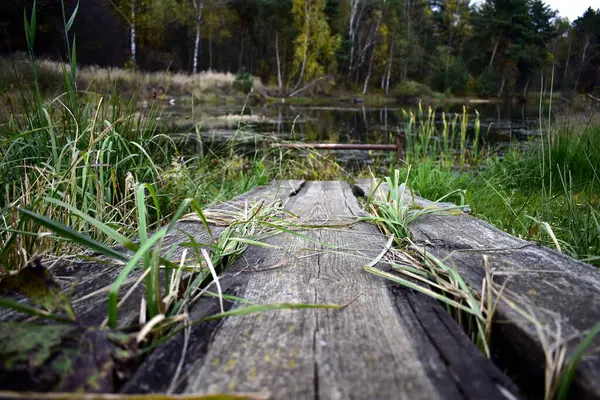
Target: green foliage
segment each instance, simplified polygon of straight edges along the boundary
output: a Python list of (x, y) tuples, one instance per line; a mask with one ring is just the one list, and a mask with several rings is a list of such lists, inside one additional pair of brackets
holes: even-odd
[[(184, 24), (192, 24), (195, 20), (195, 14), (194, 9), (188, 1), (166, 0), (115, 0), (112, 4), (116, 6), (113, 10), (115, 15), (123, 19), (127, 26), (131, 26), (132, 22), (135, 22), (136, 36), (140, 43), (145, 44), (159, 45), (164, 41), (166, 24), (157, 22), (162, 21), (178, 21)], [(135, 20), (133, 20), (132, 9), (132, 5), (135, 10)]]
[(234, 84), (234, 88), (244, 93), (248, 93), (252, 89), (254, 85), (253, 76), (249, 72), (245, 71), (241, 71), (236, 74)]
[[(197, 28), (202, 42), (199, 70), (235, 72), (244, 64), (265, 82), (281, 85), (281, 91), (289, 93), (307, 83), (324, 75), (336, 75), (336, 83), (354, 82), (361, 89), (369, 76), (369, 88), (381, 87), (388, 94), (390, 88), (408, 79), (431, 85), (436, 91), (460, 95), (473, 91), (462, 84), (465, 77), (463, 60), (469, 74), (476, 78), (488, 67), (494, 71), (496, 94), (520, 94), (553, 80), (554, 89), (593, 92), (598, 82), (600, 59), (600, 11), (590, 8), (572, 23), (556, 16), (555, 12), (541, 0), (484, 0), (470, 4), (468, 0), (425, 1), (385, 0), (258, 0), (251, 2), (208, 0), (119, 0), (104, 2), (81, 3), (76, 13), (84, 16), (82, 23), (69, 18), (76, 7), (74, 3), (64, 4), (59, 0), (38, 0), (36, 4), (39, 9), (36, 23), (44, 32), (45, 39), (35, 50), (46, 55), (57, 55), (53, 43), (67, 35), (84, 41), (80, 58), (84, 64), (126, 64), (127, 68), (146, 70), (167, 69), (188, 72), (191, 66), (187, 59)], [(3, 50), (28, 48), (19, 23), (24, 9), (30, 14), (32, 0), (8, 0), (0, 24), (5, 29), (7, 40)], [(132, 40), (129, 29), (135, 26), (136, 60), (127, 51), (113, 51), (112, 40), (123, 48)], [(60, 53), (62, 58), (70, 60), (69, 44)], [(67, 31), (56, 23), (62, 19)], [(100, 35), (110, 39), (97, 42)], [(107, 21), (111, 30), (103, 30)]]
[(436, 72), (435, 83), (434, 88), (439, 91), (448, 91), (455, 95), (464, 95), (468, 90), (468, 84), (471, 76), (466, 63), (462, 57), (453, 58), (453, 56), (450, 63), (447, 67), (447, 69), (442, 69)]
[[(509, 92), (514, 91), (516, 87), (525, 87), (532, 78), (538, 82), (539, 71), (548, 65), (546, 46), (556, 37), (556, 26), (551, 22), (556, 14), (540, 1), (516, 0), (487, 0), (474, 10), (473, 17), (473, 35), (469, 40), (468, 48), (471, 53), (471, 65), (472, 71), (478, 73), (482, 71), (480, 77), (484, 82), (478, 92), (487, 95), (491, 95), (492, 79), (497, 87)], [(492, 73), (484, 71), (485, 68), (492, 68), (497, 77), (492, 78)]]
[(577, 73), (576, 77), (574, 77), (575, 83), (574, 87), (580, 91), (591, 92), (597, 85), (600, 68), (600, 8), (595, 10), (589, 7), (582, 16), (578, 18), (573, 22), (571, 33), (569, 34), (573, 36), (577, 54), (582, 56)]
[[(447, 209), (435, 207), (417, 208), (412, 208), (410, 197), (407, 186), (407, 182), (410, 175), (410, 164), (402, 175), (400, 170), (396, 169), (393, 175), (385, 178), (385, 182), (389, 190), (386, 198), (377, 200), (372, 203), (374, 216), (361, 218), (384, 226), (387, 233), (392, 235), (400, 245), (405, 245), (410, 237), (410, 232), (407, 226), (422, 215), (438, 213), (451, 210), (459, 210), (460, 206), (452, 206)], [(441, 197), (438, 201), (440, 201), (455, 194), (461, 195), (463, 193), (459, 190), (455, 190)]]
[(448, 70), (447, 86), (451, 91), (454, 94), (460, 95), (465, 94), (467, 90), (467, 86), (470, 76), (467, 66), (465, 62), (462, 57), (458, 57), (450, 66)]
[(428, 86), (412, 80), (406, 80), (401, 83), (397, 85), (392, 89), (391, 94), (393, 97), (401, 99), (402, 98), (413, 97), (420, 98), (425, 97), (432, 96), (433, 92), (431, 90)]
[[(33, 53), (36, 25), (35, 6), (30, 20), (25, 19), (26, 34), (30, 48), (30, 57), (34, 80), (34, 97), (29, 96), (26, 89), (21, 90), (24, 113), (9, 119), (4, 137), (0, 143), (0, 172), (4, 177), (4, 186), (0, 195), (2, 226), (0, 233), (0, 263), (15, 270), (28, 263), (30, 257), (47, 246), (47, 241), (36, 239), (36, 235), (43, 231), (40, 222), (18, 214), (12, 206), (27, 205), (28, 210), (44, 215), (51, 215), (55, 220), (77, 231), (85, 231), (96, 241), (102, 234), (86, 221), (74, 219), (66, 213), (57, 212), (45, 202), (45, 198), (62, 198), (67, 205), (84, 208), (86, 215), (111, 221), (125, 229), (134, 222), (130, 211), (134, 206), (131, 190), (137, 180), (158, 181), (162, 165), (168, 164), (176, 151), (170, 138), (156, 132), (158, 111), (152, 110), (135, 118), (136, 100), (123, 104), (117, 95), (106, 101), (100, 96), (97, 103), (82, 103), (73, 77), (76, 72), (75, 42), (70, 53), (70, 66), (62, 66), (65, 94), (49, 102), (45, 102), (38, 84), (37, 64)], [(160, 212), (157, 207), (150, 212), (152, 222), (160, 221)], [(75, 15), (75, 11), (68, 22), (65, 15), (64, 23), (67, 33)], [(54, 251), (60, 253), (61, 243), (55, 243)]]
[[(502, 159), (495, 157), (482, 160), (479, 170), (456, 171), (453, 163), (446, 162), (443, 154), (436, 151), (435, 140), (426, 141), (424, 135), (413, 145), (409, 145), (407, 155), (413, 165), (409, 175), (406, 169), (401, 170), (400, 179), (408, 179), (407, 185), (425, 198), (437, 198), (457, 189), (465, 190), (467, 203), (471, 206), (475, 215), (516, 236), (529, 240), (536, 240), (550, 247), (557, 247), (555, 242), (542, 223), (548, 223), (563, 252), (596, 265), (600, 265), (600, 200), (598, 193), (600, 182), (600, 128), (597, 124), (588, 126), (567, 120), (561, 121), (547, 131), (544, 146), (540, 142), (529, 150), (522, 150), (517, 147), (511, 148)], [(431, 155), (439, 154), (432, 158), (422, 150), (426, 145)]]
[[(84, 15), (84, 24), (71, 20), (67, 35), (84, 41), (80, 58), (84, 64), (126, 64), (128, 68), (146, 70), (167, 69), (188, 72), (191, 66), (187, 59), (197, 28), (202, 42), (198, 59), (198, 70), (236, 72), (242, 65), (251, 66), (251, 72), (266, 82), (283, 86), (280, 91), (289, 93), (324, 75), (336, 75), (336, 85), (352, 82), (362, 89), (369, 76), (368, 88), (381, 87), (388, 95), (390, 88), (406, 80), (412, 80), (430, 85), (437, 91), (457, 95), (476, 92), (464, 85), (465, 70), (476, 79), (488, 67), (494, 71), (496, 94), (518, 94), (537, 89), (552, 80), (555, 89), (593, 92), (598, 81), (600, 61), (600, 35), (597, 10), (590, 8), (572, 23), (556, 16), (554, 11), (541, 0), (485, 0), (470, 4), (468, 0), (427, 1), (319, 0), (257, 0), (249, 3), (214, 0), (191, 1), (169, 0), (116, 0), (93, 6), (83, 2), (76, 12)], [(38, 40), (37, 51), (55, 55), (57, 50), (50, 45), (66, 35), (56, 22), (63, 18), (65, 27), (75, 6), (72, 2), (61, 8), (61, 0), (38, 0), (38, 22), (48, 38), (41, 45)], [(0, 22), (7, 32), (8, 42), (4, 49), (27, 49), (20, 26), (17, 33), (15, 21), (19, 21), (25, 7), (30, 14), (31, 1), (9, 0)], [(125, 37), (116, 38), (123, 49), (132, 39), (129, 28), (135, 26), (136, 60), (125, 52), (115, 52), (112, 46), (113, 35), (128, 33)], [(101, 30), (107, 18), (97, 18), (97, 25), (90, 23), (94, 14), (109, 17), (111, 23), (120, 24), (119, 29)], [(97, 50), (96, 38), (100, 32), (111, 38)], [(70, 59), (69, 45), (60, 56)], [(491, 90), (483, 90), (489, 97)]]
[(129, 57), (123, 67), (126, 71), (139, 72), (140, 68), (139, 67), (133, 59), (132, 57)]
[(475, 110), (474, 130), (468, 134), (469, 118), (467, 107), (463, 106), (463, 114), (448, 115), (442, 111), (441, 120), (441, 126), (437, 122), (436, 113), (430, 105), (425, 113), (420, 103), (417, 113), (402, 111), (407, 121), (405, 126), (406, 154), (406, 160), (411, 163), (419, 163), (425, 160), (435, 160), (441, 162), (444, 166), (449, 167), (459, 164), (462, 168), (468, 164), (477, 165), (481, 160), (484, 153), (480, 147), (481, 126), (478, 112)]
[[(387, 248), (395, 240), (397, 247), (405, 253), (410, 252), (415, 258), (409, 257), (405, 260), (411, 260), (410, 264), (405, 263), (391, 263), (392, 270), (401, 274), (385, 272), (373, 267), (376, 262), (370, 263), (364, 270), (422, 293), (440, 301), (454, 310), (456, 314), (465, 313), (469, 321), (466, 325), (473, 330), (472, 334), (486, 356), (490, 357), (489, 340), (489, 332), (487, 325), (494, 311), (489, 305), (487, 309), (478, 301), (476, 293), (464, 280), (455, 268), (414, 245), (410, 239), (409, 225), (419, 217), (429, 214), (451, 214), (461, 211), (463, 203), (459, 206), (437, 204), (441, 201), (454, 195), (463, 196), (462, 189), (454, 190), (441, 197), (430, 205), (423, 207), (414, 205), (407, 185), (411, 168), (410, 163), (403, 173), (396, 169), (392, 176), (384, 178), (389, 192), (384, 198), (376, 189), (369, 196), (367, 203), (368, 216), (361, 219), (376, 223), (385, 234), (390, 237)], [(401, 276), (402, 272), (418, 280), (408, 280)], [(458, 315), (457, 322), (464, 322), (464, 317)]]
[(325, 13), (326, 0), (315, 0), (311, 1), (301, 0), (294, 0), (292, 11), (294, 26), (298, 33), (294, 41), (294, 48), (293, 67), (294, 75), (298, 75), (298, 82), (311, 80), (324, 74), (327, 70), (329, 66), (335, 59), (335, 54), (341, 40), (339, 36), (332, 35)]
[(484, 97), (494, 97), (497, 93), (497, 76), (494, 72), (492, 68), (487, 68), (476, 78), (475, 85), (475, 89), (478, 96)]

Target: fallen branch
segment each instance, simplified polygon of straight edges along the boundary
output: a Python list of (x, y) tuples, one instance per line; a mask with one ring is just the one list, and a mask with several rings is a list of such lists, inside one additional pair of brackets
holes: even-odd
[(299, 89), (295, 90), (286, 96), (287, 97), (292, 97), (312, 87), (318, 82), (325, 79), (330, 79), (333, 77), (330, 75), (326, 75), (321, 77), (320, 77), (312, 81), (306, 85)]

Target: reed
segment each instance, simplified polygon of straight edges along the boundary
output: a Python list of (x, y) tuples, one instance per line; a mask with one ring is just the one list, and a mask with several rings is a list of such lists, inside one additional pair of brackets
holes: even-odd
[(475, 109), (475, 117), (471, 127), (470, 117), (466, 106), (463, 106), (462, 114), (447, 115), (444, 111), (439, 119), (432, 107), (428, 106), (426, 114), (423, 110), (423, 106), (420, 104), (416, 114), (412, 111), (407, 112), (403, 110), (403, 115), (406, 120), (404, 127), (404, 131), (406, 139), (406, 161), (413, 164), (429, 160), (437, 162), (447, 168), (454, 167), (459, 167), (463, 168), (477, 165), (482, 162), (486, 153), (481, 150), (481, 124), (479, 113)]

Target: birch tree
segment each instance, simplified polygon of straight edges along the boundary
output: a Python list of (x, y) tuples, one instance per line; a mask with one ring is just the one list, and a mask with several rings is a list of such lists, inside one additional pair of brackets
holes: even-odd
[(335, 52), (340, 42), (340, 37), (332, 35), (324, 13), (324, 9), (326, 4), (326, 0), (294, 0), (292, 10), (294, 25), (298, 32), (297, 36), (294, 43), (295, 47), (294, 58), (294, 73), (297, 77), (297, 82), (294, 87), (293, 92), (297, 90), (303, 82), (319, 77), (325, 74), (327, 68), (335, 59)]
[(366, 0), (346, 0), (350, 2), (350, 15), (348, 25), (348, 35), (350, 43), (350, 52), (349, 57), (348, 76), (350, 77), (354, 68), (354, 63), (357, 35), (364, 12)]
[(200, 30), (202, 15), (204, 8), (204, 0), (192, 0), (193, 5), (195, 12), (195, 34), (194, 47), (193, 64), (192, 73), (197, 75), (198, 69), (198, 62), (200, 39)]
[(129, 28), (130, 56), (131, 61), (134, 65), (137, 63), (138, 41), (144, 41), (154, 45), (160, 44), (162, 40), (166, 23), (183, 19), (186, 12), (184, 3), (177, 0), (109, 0), (115, 11), (127, 24)]
[(382, 10), (377, 10), (374, 14), (373, 18), (376, 22), (375, 21), (374, 35), (370, 59), (368, 67), (368, 71), (364, 82), (362, 94), (365, 95), (367, 91), (370, 78), (372, 74), (373, 63), (378, 53), (377, 43), (381, 43), (382, 45), (379, 54), (381, 59), (381, 51), (387, 53), (387, 44), (386, 40), (387, 34), (387, 28), (384, 24), (383, 28), (381, 25), (382, 15)]

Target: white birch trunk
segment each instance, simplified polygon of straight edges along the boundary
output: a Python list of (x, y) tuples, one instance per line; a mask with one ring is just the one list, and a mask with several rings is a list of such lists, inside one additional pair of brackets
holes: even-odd
[(524, 88), (523, 95), (524, 98), (527, 98), (527, 94), (529, 83), (530, 85), (530, 80), (527, 80), (526, 84)]
[(368, 73), (365, 80), (363, 90), (363, 97), (367, 93), (369, 80), (372, 74), (372, 66), (376, 50), (377, 43), (378, 41), (379, 29), (381, 21), (381, 15), (379, 15), (376, 26), (374, 32), (374, 37), (372, 41), (372, 48), (370, 60), (369, 62)]
[(200, 26), (202, 14), (204, 4), (202, 1), (198, 6), (197, 0), (193, 0), (193, 5), (196, 10), (196, 31), (194, 47), (193, 68), (193, 74), (197, 74), (198, 70), (198, 57), (199, 53), (200, 35)]
[(489, 65), (490, 69), (493, 65), (493, 64), (497, 50), (499, 45), (499, 41), (497, 40), (494, 46), (494, 47), (490, 60)]
[(350, 0), (351, 4), (351, 8), (349, 24), (349, 37), (351, 42), (351, 46), (349, 60), (349, 74), (352, 69), (354, 55), (355, 37), (355, 31), (354, 26), (357, 10), (357, 6), (358, 0)]
[(388, 97), (389, 95), (389, 90), (391, 75), (392, 72), (393, 56), (394, 43), (393, 40), (390, 46), (390, 55), (388, 65), (386, 81), (385, 88), (385, 92)]
[(279, 43), (279, 33), (277, 32), (275, 36), (276, 61), (277, 63), (277, 71), (278, 85), (279, 93), (281, 96), (283, 83), (282, 80), (282, 75), (280, 58), (278, 41)]
[(497, 97), (501, 97), (501, 95), (502, 95), (506, 80), (506, 73), (503, 73), (500, 87), (498, 92)]
[(136, 19), (136, 13), (135, 0), (132, 0), (131, 5), (131, 27), (130, 31), (131, 39), (131, 54), (132, 60), (135, 65), (136, 62), (136, 27), (135, 23)]
[(568, 37), (568, 50), (567, 54), (565, 67), (563, 77), (563, 81), (566, 79), (568, 70), (570, 57), (571, 56), (572, 38), (572, 34), (571, 30), (569, 30)]
[(583, 50), (582, 53), (582, 63), (585, 62), (586, 58), (587, 49), (588, 49), (591, 39), (590, 36), (592, 35), (588, 34), (586, 37)]
[[(350, 77), (354, 69), (355, 48), (356, 44), (356, 37), (364, 9), (364, 2), (361, 2), (361, 0), (350, 0), (351, 6), (349, 25), (348, 31), (349, 37), (351, 44), (349, 60), (349, 64), (348, 77)], [(359, 4), (362, 5), (359, 11)]]
[(368, 88), (368, 84), (372, 73), (372, 66), (374, 57), (375, 49), (373, 49), (370, 60), (369, 65), (367, 76), (366, 76), (362, 92), (363, 96), (367, 93)]
[(581, 61), (578, 73), (577, 79), (575, 83), (575, 89), (577, 89), (581, 75), (582, 70), (586, 59), (586, 55), (588, 47), (590, 43), (590, 34), (588, 34), (585, 39), (584, 48), (583, 46)]

